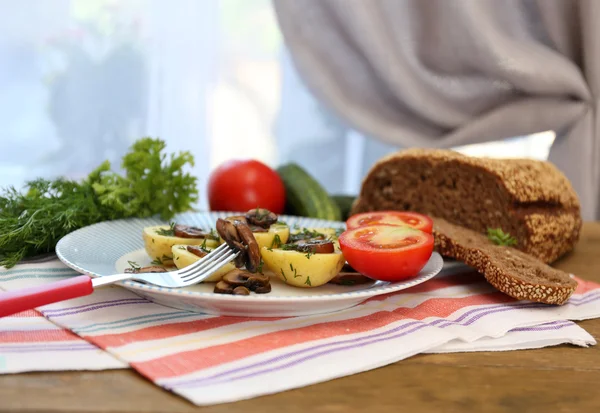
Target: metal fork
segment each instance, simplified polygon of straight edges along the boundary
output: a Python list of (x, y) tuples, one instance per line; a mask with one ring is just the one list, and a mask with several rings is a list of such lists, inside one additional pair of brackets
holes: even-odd
[(225, 244), (223, 244), (193, 264), (175, 271), (160, 273), (124, 273), (92, 278), (87, 275), (83, 275), (40, 286), (5, 292), (0, 292), (0, 317), (41, 306), (91, 294), (94, 288), (126, 280), (137, 280), (163, 287), (178, 288), (196, 284), (206, 279), (217, 270), (237, 257), (239, 252), (234, 251)]

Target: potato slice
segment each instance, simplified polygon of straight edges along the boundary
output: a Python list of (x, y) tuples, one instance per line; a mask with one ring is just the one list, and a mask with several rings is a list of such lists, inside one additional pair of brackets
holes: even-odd
[(284, 244), (288, 241), (290, 233), (290, 229), (288, 225), (284, 224), (274, 224), (270, 226), (270, 227), (268, 232), (253, 232), (254, 236), (261, 250), (264, 247), (270, 248), (277, 234), (282, 244)]
[[(179, 269), (183, 268), (192, 264), (200, 259), (198, 256), (188, 251), (187, 250), (187, 245), (174, 245), (171, 250), (175, 266)], [(222, 267), (216, 271), (209, 277), (202, 282), (216, 282), (220, 281), (223, 276), (236, 268), (232, 262), (226, 264)], [(210, 250), (212, 248), (206, 248)]]
[[(147, 227), (143, 229), (143, 238), (146, 252), (150, 256), (152, 260), (156, 260), (165, 265), (173, 265), (172, 254), (172, 245), (201, 245), (204, 243), (204, 239), (192, 238), (184, 238), (164, 235), (160, 235), (157, 231), (161, 230), (167, 230), (170, 228), (168, 225)], [(213, 248), (219, 245), (218, 240), (206, 240), (206, 247)]]
[(304, 228), (294, 229), (290, 234), (297, 234), (305, 230), (313, 232), (317, 232), (322, 234), (333, 241), (336, 251), (341, 251), (339, 244), (337, 232), (338, 231), (336, 228), (322, 227), (310, 227), (308, 228)]
[[(252, 232), (261, 250), (263, 246), (264, 247), (271, 248), (276, 236), (279, 236), (282, 245), (288, 241), (290, 233), (290, 229), (288, 225), (284, 224), (272, 224), (267, 232)], [(219, 242), (223, 243), (224, 242), (221, 237)]]
[(263, 259), (267, 267), (279, 278), (287, 284), (298, 287), (317, 287), (325, 284), (335, 277), (339, 273), (345, 262), (345, 259), (341, 252), (337, 251), (330, 254), (308, 254), (292, 250), (270, 249), (263, 247), (261, 251)]

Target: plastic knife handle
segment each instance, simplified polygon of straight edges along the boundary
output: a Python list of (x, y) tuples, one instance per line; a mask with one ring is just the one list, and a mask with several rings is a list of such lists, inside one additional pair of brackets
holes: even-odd
[(0, 292), (0, 317), (6, 316), (45, 305), (88, 295), (93, 292), (92, 280), (87, 274), (75, 277), (48, 284), (12, 291)]

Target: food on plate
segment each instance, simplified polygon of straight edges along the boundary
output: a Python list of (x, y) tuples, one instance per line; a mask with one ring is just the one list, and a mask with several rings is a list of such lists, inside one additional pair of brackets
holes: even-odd
[(261, 264), (261, 255), (258, 243), (257, 242), (252, 231), (247, 224), (239, 221), (235, 221), (234, 226), (238, 233), (242, 243), (245, 247), (247, 258), (245, 263), (245, 267), (249, 272), (254, 273), (258, 271)]
[(333, 243), (336, 250), (340, 250), (339, 249), (338, 235), (344, 230), (328, 227), (311, 227), (309, 228), (296, 228), (292, 230), (287, 243), (294, 243), (299, 241), (316, 240), (331, 240)]
[(311, 175), (298, 165), (292, 163), (279, 167), (277, 170), (285, 186), (287, 205), (286, 207), (289, 214), (338, 221), (341, 219), (341, 215), (340, 210), (337, 204), (329, 195), (326, 191)]
[(442, 218), (485, 235), (489, 228), (500, 228), (515, 238), (517, 248), (547, 263), (552, 262), (573, 248), (579, 238), (582, 221), (579, 200), (568, 179), (551, 163), (533, 160), (472, 158), (449, 150), (410, 149), (401, 151), (381, 159), (369, 172), (363, 182), (360, 194), (353, 207), (352, 214), (382, 210), (408, 210)]
[[(355, 285), (372, 281), (370, 273), (361, 274), (362, 267), (350, 268), (340, 246), (339, 235), (343, 230), (330, 227), (318, 227), (310, 228), (294, 227), (292, 231), (287, 224), (280, 222), (278, 214), (264, 208), (252, 208), (245, 213), (216, 219), (215, 230), (206, 231), (200, 228), (186, 226), (179, 224), (145, 228), (144, 235), (146, 249), (153, 258), (158, 252), (171, 259), (177, 268), (184, 268), (209, 255), (219, 243), (225, 243), (238, 253), (237, 257), (214, 273), (204, 282), (215, 282), (214, 292), (222, 294), (248, 295), (253, 292), (263, 294), (271, 291), (270, 276), (274, 275), (289, 285), (304, 288), (318, 287), (330, 282), (339, 285)], [(392, 231), (409, 232), (410, 237), (404, 236), (404, 243), (411, 243), (416, 260), (407, 258), (406, 252), (399, 251), (404, 258), (403, 265), (394, 264), (401, 270), (395, 272), (395, 277), (406, 275), (408, 262), (411, 270), (420, 262), (418, 257), (423, 256), (424, 240), (431, 238), (430, 234), (405, 226), (384, 225)], [(161, 265), (169, 265), (169, 261), (163, 257)], [(385, 267), (391, 266), (387, 261), (378, 265)], [(420, 217), (420, 222), (426, 222), (426, 217)], [(431, 253), (431, 247), (428, 255), (425, 259), (425, 263)], [(383, 255), (383, 259), (388, 259), (389, 255)], [(380, 242), (377, 234), (374, 239)], [(165, 246), (170, 248), (166, 253)], [(373, 265), (369, 269), (372, 274)]]
[(246, 287), (242, 286), (238, 286), (233, 289), (233, 295), (246, 295), (244, 296), (250, 295), (250, 292)]
[[(281, 244), (286, 242), (289, 237), (289, 227), (284, 223), (278, 221), (278, 215), (266, 209), (255, 208), (242, 215), (233, 216), (216, 220), (216, 230), (207, 231), (200, 228), (178, 224), (163, 226), (148, 227), (144, 229), (143, 236), (147, 253), (153, 258), (154, 262), (164, 266), (174, 265), (180, 269), (188, 266), (210, 254), (212, 250), (222, 242), (226, 243), (233, 249), (239, 252), (238, 256), (230, 263), (223, 266), (203, 282), (220, 282), (224, 275), (237, 268), (243, 268), (250, 273), (262, 273), (263, 263), (260, 250), (262, 244), (270, 246), (276, 241)], [(262, 287), (259, 293), (265, 293), (270, 291), (270, 284)], [(235, 294), (244, 294), (243, 289), (239, 289)], [(222, 284), (215, 290), (221, 290)], [(229, 293), (234, 293), (232, 288)], [(250, 291), (256, 291), (250, 287)]]
[(240, 254), (234, 260), (235, 266), (239, 268), (245, 266), (247, 270), (254, 273), (258, 271), (261, 264), (261, 256), (259, 247), (250, 229), (247, 224), (241, 221), (237, 220), (233, 222), (219, 218), (216, 224), (217, 231), (220, 236), (229, 246), (229, 247)]
[(248, 211), (245, 215), (248, 224), (261, 228), (268, 228), (274, 224), (278, 221), (278, 215), (275, 213), (264, 208), (255, 208)]
[(321, 239), (306, 239), (296, 241), (271, 248), (263, 247), (261, 251), (263, 260), (270, 271), (287, 284), (298, 287), (316, 287), (326, 284), (339, 273), (345, 262), (344, 257), (339, 250), (336, 250), (333, 241)]
[(163, 273), (168, 271), (164, 268), (165, 267), (155, 265), (142, 267), (139, 266), (134, 263), (130, 263), (131, 267), (124, 270), (126, 271), (123, 272), (128, 273), (138, 274), (149, 273)]
[[(173, 261), (176, 267), (179, 269), (189, 266), (210, 253), (214, 249), (199, 245), (174, 245), (172, 248)], [(227, 263), (202, 282), (217, 282), (227, 273), (235, 269), (236, 268), (233, 263)]]
[(270, 278), (266, 275), (258, 273), (250, 273), (250, 272), (238, 269), (234, 269), (225, 274), (221, 280), (215, 285), (214, 292), (220, 294), (249, 295), (251, 290), (252, 291), (259, 294), (269, 293), (271, 291)]
[(406, 226), (421, 230), (428, 233), (432, 233), (433, 221), (428, 216), (414, 212), (402, 211), (375, 211), (373, 212), (369, 212), (356, 214), (350, 217), (346, 222), (348, 229), (352, 229), (363, 226), (382, 224)]
[(315, 254), (329, 254), (335, 252), (335, 247), (333, 241), (329, 240), (307, 240), (305, 241), (298, 241), (292, 244), (285, 245), (285, 247), (290, 247), (287, 249), (295, 250), (301, 252)]
[(329, 281), (330, 284), (344, 285), (349, 286), (363, 284), (373, 282), (373, 280), (367, 277), (353, 269), (349, 264), (345, 264), (340, 271), (334, 278)]
[(295, 228), (290, 235), (287, 243), (276, 242), (269, 247), (263, 247), (261, 251), (262, 257), (268, 269), (280, 279), (289, 285), (306, 288), (317, 287), (327, 283), (339, 273), (345, 262), (344, 257), (341, 253), (337, 239), (337, 230), (333, 228)]
[(220, 165), (210, 174), (208, 184), (208, 197), (210, 209), (222, 211), (246, 211), (258, 207), (265, 208), (277, 214), (283, 213), (286, 199), (285, 188), (278, 173), (265, 164), (255, 160), (231, 160)]
[(516, 299), (533, 301), (551, 304), (564, 304), (576, 289), (577, 283), (569, 274), (551, 267), (534, 257), (513, 248), (496, 244), (480, 233), (452, 224), (445, 220), (434, 217), (434, 233), (436, 241), (436, 246), (442, 255), (454, 258), (474, 268), (485, 276), (486, 280), (500, 291)]
[(286, 243), (290, 234), (290, 230), (287, 224), (278, 221), (278, 215), (264, 208), (255, 208), (250, 210), (244, 215), (226, 217), (225, 219), (233, 223), (237, 220), (248, 224), (260, 249), (264, 246), (270, 247), (275, 241), (283, 243)]
[(426, 264), (432, 255), (434, 244), (434, 239), (432, 235), (410, 227), (380, 224), (349, 229), (340, 235), (339, 242), (343, 255), (350, 265), (359, 272), (373, 279), (385, 281), (398, 281), (416, 276)]
[(290, 234), (290, 228), (284, 223), (277, 223), (270, 226), (267, 232), (253, 232), (255, 238), (260, 248), (265, 247), (270, 247), (275, 241), (276, 239), (280, 240), (277, 242), (285, 243), (288, 241)]
[(160, 265), (173, 265), (172, 247), (175, 245), (200, 245), (204, 244), (206, 247), (213, 248), (219, 245), (218, 237), (209, 231), (204, 231), (199, 228), (183, 225), (172, 224), (172, 225), (164, 225), (148, 227), (144, 228), (143, 233), (144, 246), (147, 253), (152, 259), (156, 263)]
[(325, 227), (297, 227), (299, 228), (294, 228), (291, 232), (288, 242), (295, 242), (301, 240), (313, 240), (324, 239), (337, 240), (338, 236), (341, 231), (335, 228)]

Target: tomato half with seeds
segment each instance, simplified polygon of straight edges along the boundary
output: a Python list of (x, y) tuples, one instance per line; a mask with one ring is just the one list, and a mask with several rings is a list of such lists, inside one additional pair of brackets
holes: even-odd
[(363, 226), (382, 224), (406, 226), (414, 228), (432, 234), (433, 223), (432, 219), (425, 215), (413, 212), (403, 211), (375, 211), (373, 212), (362, 213), (351, 216), (346, 222), (347, 228), (351, 229)]
[(434, 239), (431, 234), (412, 228), (404, 226), (388, 225), (381, 224), (360, 227), (343, 232), (339, 238), (340, 247), (347, 262), (357, 271), (370, 278), (383, 281), (399, 281), (416, 276), (429, 260), (432, 254), (434, 246)]

